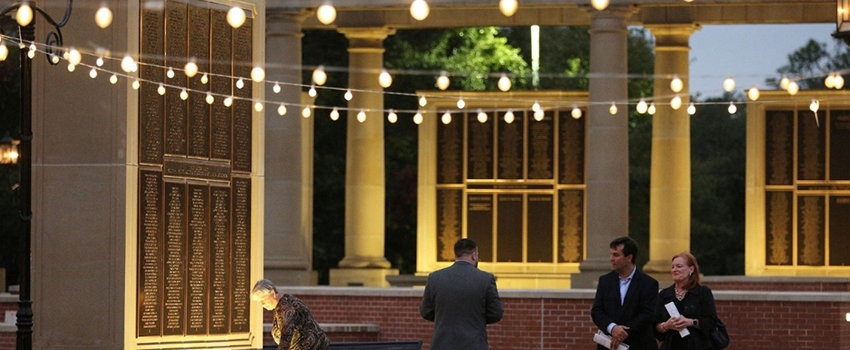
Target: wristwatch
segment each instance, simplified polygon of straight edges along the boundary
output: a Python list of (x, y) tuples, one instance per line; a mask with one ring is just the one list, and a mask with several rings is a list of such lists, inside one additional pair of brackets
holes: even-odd
[(697, 319), (692, 319), (693, 325), (694, 326), (698, 326), (699, 324), (699, 320)]

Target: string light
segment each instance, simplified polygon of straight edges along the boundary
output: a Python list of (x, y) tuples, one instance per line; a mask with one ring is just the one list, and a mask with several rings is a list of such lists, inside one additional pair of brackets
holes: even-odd
[(323, 86), (326, 83), (327, 79), (327, 75), (325, 71), (324, 70), (323, 66), (317, 66), (319, 67), (315, 68), (312, 74), (312, 79), (315, 84), (319, 86)]
[[(76, 48), (72, 47), (71, 47), (68, 53), (68, 58), (67, 58), (70, 64), (77, 65), (82, 61), (82, 57), (80, 53)], [(122, 68), (123, 66), (123, 60), (122, 62)]]
[(316, 97), (317, 95), (317, 89), (316, 91), (315, 86), (311, 85), (310, 89), (308, 91), (308, 95), (311, 97)]
[(428, 17), (430, 11), (429, 6), (425, 0), (414, 0), (410, 7), (410, 13), (413, 18), (419, 21), (421, 21)]
[(96, 78), (98, 74), (96, 69), (94, 68), (92, 68), (89, 73), (89, 75), (92, 79)]
[(27, 55), (30, 59), (34, 58), (37, 48), (34, 42), (29, 46), (29, 52), (28, 50)]
[(362, 108), (358, 113), (356, 117), (358, 121), (358, 122), (362, 123), (365, 122), (366, 118), (366, 115), (364, 110)]
[(186, 63), (184, 67), (184, 72), (187, 77), (191, 78), (195, 76), (198, 72), (198, 67), (194, 60), (195, 59), (193, 59)]
[(383, 69), (379, 75), (378, 79), (379, 81), (379, 85), (384, 88), (387, 88), (391, 86), (393, 80), (391, 76), (386, 69)]
[(238, 89), (242, 89), (244, 86), (244, 82), (242, 78), (239, 78), (236, 83), (237, 90)]
[(452, 117), (450, 113), (447, 111), (446, 111), (441, 118), (441, 122), (446, 125), (450, 123), (452, 121)]
[(112, 74), (109, 80), (111, 84), (115, 85), (118, 81), (117, 75), (116, 74)]
[(132, 87), (134, 90), (138, 90), (140, 86), (140, 81), (137, 79), (135, 79), (132, 84)]
[(497, 84), (499, 89), (504, 92), (510, 91), (512, 84), (510, 80), (507, 76), (507, 75), (503, 73), (500, 78)]
[[(128, 55), (127, 55), (123, 58), (121, 63), (121, 67), (124, 72), (129, 73), (136, 72), (137, 68), (137, 65), (131, 56)], [(73, 58), (73, 51), (76, 51), (72, 49), (71, 53)], [(69, 61), (73, 62), (73, 59)]]
[(337, 108), (335, 107), (334, 107), (330, 114), (330, 119), (334, 121), (338, 120), (340, 116), (340, 115)]
[(165, 86), (164, 88), (163, 84), (159, 84), (157, 91), (159, 95), (164, 95), (166, 91)]
[(681, 92), (684, 86), (683, 87), (683, 82), (679, 77), (678, 75), (674, 75), (673, 79), (671, 80), (670, 85), (671, 90), (675, 93), (677, 93)]
[(347, 101), (351, 101), (353, 99), (353, 95), (350, 89), (347, 89), (344, 95), (345, 100)]
[(760, 96), (760, 92), (755, 86), (748, 90), (747, 95), (749, 99), (753, 101), (757, 101)]
[(544, 118), (544, 113), (542, 109), (538, 109), (536, 112), (535, 110), (533, 116), (536, 121), (542, 121)]
[(301, 114), (303, 118), (309, 118), (312, 114), (312, 110), (310, 106), (306, 106), (302, 109)]
[(279, 83), (276, 82), (272, 89), (275, 94), (279, 93), (281, 91), (281, 87), (280, 87)]
[(328, 4), (320, 5), (317, 11), (317, 17), (320, 22), (326, 25), (333, 23), (337, 15), (335, 9), (332, 5)]
[(641, 98), (637, 104), (636, 107), (636, 111), (641, 114), (645, 114), (647, 110), (648, 106), (644, 98)]
[(238, 28), (242, 26), (246, 20), (246, 16), (244, 10), (237, 6), (233, 6), (228, 12), (226, 16), (227, 22), (234, 28)]
[(696, 108), (693, 102), (691, 102), (688, 107), (687, 109), (687, 113), (692, 116), (693, 115), (696, 113)]
[(113, 17), (112, 11), (108, 8), (106, 6), (102, 6), (95, 14), (95, 21), (98, 26), (102, 29), (107, 28), (111, 24)]
[(502, 14), (508, 17), (514, 15), (518, 8), (518, 5), (517, 0), (500, 0), (499, 4), (499, 8)]
[(540, 111), (540, 105), (538, 101), (536, 99), (535, 101), (532, 105), (532, 111), (537, 112), (539, 109)]
[(229, 96), (223, 100), (223, 105), (227, 107), (230, 107), (232, 105), (233, 99), (233, 98)]
[(609, 0), (591, 0), (591, 4), (593, 8), (600, 11), (604, 10), (608, 7), (609, 3)]
[(75, 70), (76, 65), (72, 64), (69, 63), (69, 64), (67, 68), (69, 72), (74, 72)]
[(96, 64), (98, 67), (102, 67), (104, 63), (104, 61), (102, 57), (98, 57), (96, 60)]
[(54, 64), (58, 64), (60, 59), (59, 58), (59, 57), (53, 54), (51, 54), (50, 57), (51, 62)]
[(647, 113), (650, 115), (654, 115), (656, 112), (656, 107), (654, 104), (654, 102), (651, 102), (647, 110)]
[(812, 112), (817, 113), (817, 112), (819, 108), (819, 101), (813, 98), (809, 106), (809, 107)]
[(479, 123), (483, 123), (487, 122), (488, 118), (487, 114), (480, 109), (478, 109), (477, 116), (477, 121), (478, 119)]
[(420, 110), (417, 110), (417, 111), (413, 118), (413, 122), (417, 125), (419, 125), (423, 122), (423, 118), (422, 114)]
[(418, 102), (421, 107), (425, 107), (427, 105), (427, 101), (425, 95), (421, 95), (420, 100), (419, 98)]
[(788, 90), (790, 82), (790, 80), (784, 75), (782, 75), (782, 77), (780, 81), (780, 88), (784, 90)]
[(514, 113), (513, 113), (511, 109), (508, 109), (504, 116), (504, 120), (507, 124), (511, 124), (515, 119)]
[(611, 106), (609, 108), (609, 112), (611, 115), (615, 115), (618, 111), (618, 109), (615, 103), (616, 102), (612, 102)]
[(18, 24), (22, 27), (26, 27), (32, 21), (33, 17), (33, 11), (27, 2), (23, 2), (16, 12), (16, 20)]
[(457, 102), (457, 107), (460, 109), (464, 109), (464, 108), (466, 105), (462, 97), (460, 97)]
[(174, 78), (175, 74), (172, 68), (169, 68), (166, 73), (166, 75), (169, 79)]
[(251, 79), (256, 83), (260, 83), (264, 81), (265, 77), (265, 72), (263, 68), (261, 67), (254, 67), (251, 72)]
[(7, 59), (9, 52), (9, 51), (5, 44), (0, 39), (0, 62), (4, 61)]
[(180, 93), (180, 96), (181, 100), (187, 100), (188, 98), (188, 91), (187, 93), (186, 89), (182, 89)]
[(723, 83), (723, 87), (726, 92), (730, 92), (734, 90), (736, 84), (735, 83), (734, 79), (733, 79), (730, 77), (729, 77), (725, 79)]
[(678, 110), (682, 105), (682, 101), (681, 97), (677, 94), (671, 100), (670, 105), (673, 110)]
[(441, 72), (439, 77), (437, 79), (437, 87), (441, 90), (445, 90), (449, 87), (450, 83), (450, 81), (448, 77), (446, 72)]
[(729, 114), (734, 114), (737, 112), (737, 108), (734, 102), (730, 102), (730, 104), (727, 110)]
[(209, 79), (206, 73), (204, 73), (201, 78), (201, 83), (205, 85), (206, 84), (208, 83)]
[(799, 87), (797, 83), (794, 81), (790, 81), (792, 82), (789, 82), (787, 90), (789, 94), (793, 96), (794, 95), (799, 91)]
[(287, 109), (284, 103), (281, 103), (277, 109), (277, 113), (281, 116), (283, 116), (286, 114), (287, 110)]
[(392, 123), (396, 123), (398, 119), (398, 117), (396, 113), (395, 113), (393, 109), (390, 109), (387, 117), (389, 122)]
[(843, 88), (845, 82), (843, 77), (841, 74), (837, 73), (835, 74), (834, 83), (835, 89), (839, 89), (839, 90)]
[(258, 101), (254, 103), (254, 110), (257, 112), (262, 112), (262, 111), (264, 107), (263, 103), (262, 103)]
[(828, 88), (834, 88), (835, 84), (834, 86), (835, 82), (834, 73), (829, 73), (825, 79), (824, 82), (825, 87)]
[(582, 115), (582, 111), (575, 105), (574, 104), (571, 113), (571, 117), (575, 119), (577, 119), (581, 118)]
[(205, 99), (206, 103), (210, 104), (210, 105), (214, 103), (215, 99), (215, 97), (209, 92), (207, 92), (206, 95)]

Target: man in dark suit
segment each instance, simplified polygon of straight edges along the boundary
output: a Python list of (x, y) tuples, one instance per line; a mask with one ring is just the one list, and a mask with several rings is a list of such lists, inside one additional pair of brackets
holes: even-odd
[[(638, 270), (635, 264), (638, 253), (637, 243), (629, 237), (620, 237), (610, 243), (610, 260), (612, 264), (612, 271), (599, 278), (597, 289), (591, 312), (592, 319), (599, 329), (612, 336), (611, 349), (615, 349), (621, 343), (629, 345), (629, 350), (657, 350), (658, 348), (652, 329), (652, 321), (659, 288), (656, 280)], [(603, 346), (599, 345), (596, 350), (605, 350)]]
[(489, 346), (487, 340), (486, 325), (500, 321), (504, 312), (493, 274), (478, 270), (478, 252), (476, 243), (469, 239), (461, 239), (454, 246), (456, 261), (452, 266), (434, 272), (429, 275), (420, 307), (420, 314), (425, 319), (434, 322), (434, 332), (430, 346), (431, 350), (487, 350)]

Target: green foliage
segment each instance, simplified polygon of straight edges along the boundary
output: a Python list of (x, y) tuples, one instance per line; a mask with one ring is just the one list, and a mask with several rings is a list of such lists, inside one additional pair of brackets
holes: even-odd
[[(817, 41), (810, 39), (807, 43), (788, 55), (788, 63), (777, 69), (778, 73), (786, 75), (790, 78), (799, 77), (807, 77), (796, 81), (801, 90), (812, 89), (825, 89), (824, 80), (825, 76), (833, 71), (844, 70), (850, 68), (850, 48), (842, 43), (835, 44), (831, 52), (826, 43)], [(775, 78), (770, 78), (765, 82), (775, 88), (779, 88), (779, 79)]]

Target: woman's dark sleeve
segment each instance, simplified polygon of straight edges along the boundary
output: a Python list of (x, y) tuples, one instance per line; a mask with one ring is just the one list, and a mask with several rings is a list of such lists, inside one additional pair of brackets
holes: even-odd
[(664, 296), (666, 289), (662, 289), (658, 294), (655, 310), (655, 312), (652, 324), (652, 329), (656, 339), (663, 342), (666, 339), (667, 335), (666, 333), (662, 333), (657, 331), (656, 326), (659, 323), (667, 321), (669, 319), (669, 315), (666, 310), (665, 305), (666, 301)]
[(713, 294), (710, 288), (706, 286), (701, 286), (700, 296), (700, 306), (701, 314), (699, 317), (700, 330), (707, 335), (716, 327), (717, 313)]

